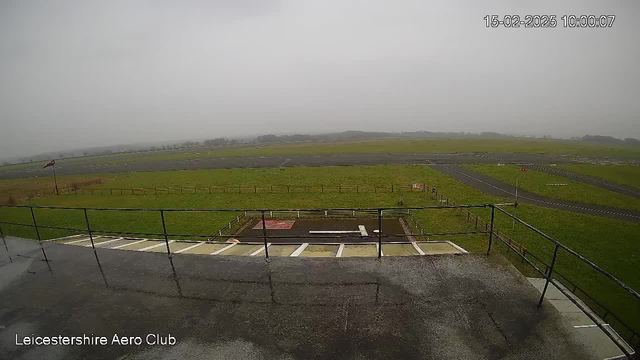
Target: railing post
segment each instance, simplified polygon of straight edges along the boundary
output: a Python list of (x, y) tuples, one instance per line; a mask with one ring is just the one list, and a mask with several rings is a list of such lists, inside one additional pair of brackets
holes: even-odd
[(42, 244), (41, 238), (37, 224), (35, 216), (33, 209), (33, 207), (30, 207), (30, 209), (34, 226), (36, 231), (37, 236), (44, 258), (45, 261), (48, 262), (48, 259), (46, 253)]
[(539, 302), (537, 306), (541, 308), (544, 298), (546, 292), (550, 281), (551, 281), (554, 268), (559, 248), (560, 247), (558, 243), (556, 243), (552, 261), (546, 275), (546, 281)]
[(164, 214), (164, 210), (160, 210), (161, 217), (163, 230), (163, 233), (165, 240), (167, 251), (168, 257), (171, 258), (170, 246), (169, 245), (168, 238), (168, 234), (167, 234), (165, 221)]
[(5, 236), (3, 232), (1, 225), (0, 228), (0, 237), (2, 238), (5, 248), (7, 252), (7, 256), (9, 257), (11, 263), (12, 262), (13, 262), (11, 257), (9, 253), (8, 247), (6, 241)]
[(382, 210), (378, 208), (378, 259), (381, 259), (382, 255), (382, 241), (381, 243), (382, 235)]
[(490, 232), (488, 247), (487, 254), (488, 255), (490, 254), (492, 242), (494, 227), (495, 210), (495, 206), (493, 205), (491, 205), (492, 212), (491, 213)]
[(268, 249), (267, 234), (266, 229), (265, 212), (266, 211), (262, 210), (261, 211), (262, 224), (263, 236), (265, 251), (265, 258), (267, 259), (269, 258)]
[(93, 251), (95, 252), (96, 250), (92, 235), (92, 230), (91, 230), (87, 212), (87, 208), (83, 209), (85, 219), (88, 232), (92, 246)]

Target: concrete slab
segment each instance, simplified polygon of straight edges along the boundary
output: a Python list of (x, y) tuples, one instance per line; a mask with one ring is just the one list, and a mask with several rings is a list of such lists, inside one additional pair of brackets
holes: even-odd
[[(269, 256), (289, 256), (300, 246), (296, 245), (272, 245), (268, 247)], [(264, 256), (264, 252), (260, 252), (257, 256)]]
[(131, 241), (130, 245), (119, 248), (119, 250), (138, 250), (154, 245), (162, 243), (164, 243), (164, 241), (160, 242), (161, 241), (152, 241), (148, 240), (143, 242)]
[[(175, 242), (169, 244), (170, 249), (172, 253), (186, 248), (194, 245), (194, 243), (189, 242), (185, 242), (173, 241)], [(166, 243), (164, 247), (157, 247), (149, 250), (147, 250), (151, 252), (155, 252), (166, 253), (167, 252), (166, 245)]]
[[(419, 248), (427, 255), (450, 254), (461, 254), (462, 252), (455, 247), (448, 243), (436, 243), (438, 242), (429, 243), (419, 242), (421, 243), (416, 243)], [(383, 248), (387, 248), (384, 245)]]
[(205, 244), (180, 253), (181, 254), (199, 254), (208, 255), (225, 247), (229, 245), (228, 243), (205, 243)]
[(589, 327), (587, 328), (577, 328), (575, 329), (584, 340), (585, 345), (590, 347), (593, 352), (597, 354), (599, 358), (604, 359), (621, 356), (625, 355), (615, 344), (599, 327)]
[(233, 256), (247, 256), (254, 252), (264, 246), (262, 245), (252, 245), (242, 244), (238, 244), (234, 246), (218, 254), (218, 255)]
[(570, 300), (565, 297), (565, 299), (548, 299), (549, 302), (561, 313), (583, 313), (583, 311), (579, 308)]
[(342, 257), (377, 257), (377, 247), (374, 245), (345, 245), (343, 250)]
[(131, 243), (134, 241), (132, 240), (121, 239), (113, 242), (107, 243), (106, 243), (103, 241), (99, 243), (96, 244), (96, 247), (99, 248), (110, 248), (110, 249), (115, 247), (118, 246)]
[(310, 245), (298, 256), (303, 257), (335, 257), (339, 248), (339, 245)]
[(417, 251), (412, 244), (384, 244), (383, 242), (382, 249), (384, 256), (408, 256), (419, 255)]

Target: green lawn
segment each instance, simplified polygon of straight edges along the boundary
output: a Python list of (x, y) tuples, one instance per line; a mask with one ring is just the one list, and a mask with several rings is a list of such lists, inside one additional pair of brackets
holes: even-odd
[(558, 165), (557, 167), (574, 172), (599, 178), (624, 185), (628, 185), (633, 187), (640, 188), (640, 166), (603, 165)]
[[(494, 165), (474, 165), (464, 165), (464, 167), (499, 180), (508, 184), (515, 184), (516, 177), (519, 177), (519, 188), (525, 190), (551, 198), (601, 205), (623, 209), (640, 210), (640, 199), (624, 195), (560, 176), (553, 175), (539, 171), (531, 170), (524, 172), (521, 171), (521, 167), (509, 165), (502, 166)], [(551, 186), (545, 184), (567, 184), (567, 186)]]
[[(343, 142), (291, 144), (256, 146), (251, 145), (228, 148), (205, 147), (170, 151), (163, 150), (139, 152), (128, 154), (116, 154), (59, 160), (59, 164), (64, 165), (65, 163), (104, 164), (183, 159), (246, 156), (309, 155), (320, 154), (365, 153), (463, 153), (471, 152), (520, 153), (546, 153), (576, 155), (596, 155), (626, 158), (640, 158), (640, 147), (606, 145), (584, 142), (557, 140), (525, 139), (488, 139), (484, 138), (450, 139), (439, 139), (393, 139)], [(0, 172), (20, 168), (42, 166), (38, 164), (23, 164), (4, 167), (0, 167)]]
[[(327, 184), (350, 183), (356, 184), (393, 182), (398, 183), (427, 183), (458, 202), (479, 204), (501, 202), (502, 199), (485, 195), (426, 166), (372, 166), (368, 167), (344, 167), (182, 171), (118, 175), (100, 187), (150, 186), (247, 183), (261, 182), (287, 184), (323, 183)], [(253, 193), (242, 194), (144, 195), (78, 195), (50, 196), (28, 204), (88, 207), (165, 208), (308, 208), (339, 207), (379, 207), (396, 206), (399, 193)], [(640, 290), (640, 278), (636, 275), (640, 264), (640, 245), (637, 240), (640, 224), (549, 209), (523, 204), (516, 209), (519, 217), (577, 251), (634, 288)], [(636, 328), (640, 330), (640, 310), (636, 303), (590, 268), (561, 253), (556, 268), (618, 314), (624, 315)], [(132, 231), (162, 233), (160, 215), (156, 212), (104, 212), (88, 211), (93, 230)], [(167, 232), (190, 234), (213, 234), (238, 214), (232, 213), (166, 213)], [(422, 210), (415, 213), (426, 233), (475, 230), (474, 221), (469, 223), (455, 210)], [(554, 249), (551, 243), (520, 225), (511, 231), (512, 222), (507, 216), (499, 214), (496, 218), (497, 229), (525, 245), (529, 251), (549, 263)], [(35, 213), (39, 224), (85, 228), (83, 211), (37, 209)], [(487, 236), (478, 235), (471, 237), (456, 236), (448, 238), (473, 252), (484, 253), (487, 246)], [(17, 222), (32, 223), (29, 210), (0, 208), (0, 219)], [(404, 193), (404, 201), (407, 206), (437, 205), (427, 192)], [(6, 234), (35, 237), (33, 230), (16, 226), (2, 225)], [(42, 235), (46, 238), (66, 235), (66, 231), (42, 229)], [(473, 211), (488, 221), (489, 209), (478, 209)], [(526, 274), (532, 273), (514, 257), (508, 255)], [(506, 253), (504, 246), (495, 242), (494, 251)]]

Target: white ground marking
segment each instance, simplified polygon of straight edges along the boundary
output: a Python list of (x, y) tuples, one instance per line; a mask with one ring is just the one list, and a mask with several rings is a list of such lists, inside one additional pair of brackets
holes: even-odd
[[(591, 324), (587, 325), (577, 325), (573, 327), (575, 328), (589, 328), (598, 327), (598, 325), (594, 324)], [(609, 324), (601, 324), (602, 326), (607, 325)]]
[(455, 244), (450, 241), (445, 241), (449, 244), (458, 250), (465, 254), (468, 254), (468, 251), (467, 251), (461, 247)]
[[(158, 244), (153, 245), (140, 249), (136, 250), (138, 251), (145, 251), (162, 246), (167, 244), (165, 242), (161, 242)], [(171, 240), (167, 242), (170, 244), (174, 242), (175, 242), (175, 240)]]
[(411, 243), (417, 252), (421, 255), (425, 255), (424, 251), (417, 245), (415, 241)]
[(304, 243), (289, 256), (292, 257), (298, 257), (309, 245), (308, 243)]
[(361, 231), (359, 230), (357, 231), (309, 231), (310, 234), (344, 234), (357, 233), (361, 233)]
[[(261, 247), (261, 248), (257, 250), (250, 254), (250, 256), (255, 256), (259, 254), (265, 250), (265, 247)], [(271, 243), (268, 243), (267, 246), (267, 248), (270, 247)]]
[(336, 255), (336, 257), (342, 257), (342, 255), (344, 248), (345, 244), (343, 243), (341, 243), (339, 247), (338, 251)]
[(127, 243), (122, 245), (114, 246), (116, 247), (111, 247), (111, 249), (117, 249), (128, 246), (140, 243), (148, 240), (144, 239), (141, 239), (143, 240), (139, 240), (132, 243)]
[(78, 234), (74, 235), (57, 238), (45, 240), (42, 240), (42, 242), (58, 241), (70, 239), (75, 238), (82, 236), (87, 236), (82, 234), (81, 234)]
[[(120, 238), (118, 238), (102, 242), (101, 242), (95, 245), (100, 245), (107, 244), (118, 241), (123, 239), (122, 237)], [(91, 246), (89, 245), (83, 245), (86, 246)], [(95, 238), (94, 239), (95, 241)]]
[(364, 225), (360, 225), (358, 226), (362, 236), (364, 237), (368, 237), (368, 233)]
[(230, 248), (238, 244), (239, 243), (233, 243), (229, 245), (210, 254), (211, 255), (217, 255), (224, 251), (225, 251)]
[(180, 253), (185, 252), (192, 249), (202, 245), (205, 243), (203, 241), (192, 246), (186, 247), (188, 248), (181, 249), (173, 253)]
[(84, 241), (88, 241), (91, 239), (87, 238), (85, 239), (76, 240), (72, 241), (63, 243), (69, 245)]
[(378, 243), (376, 243), (376, 250), (379, 251), (380, 251), (381, 256), (384, 256), (384, 253), (380, 250), (378, 249), (380, 248)]

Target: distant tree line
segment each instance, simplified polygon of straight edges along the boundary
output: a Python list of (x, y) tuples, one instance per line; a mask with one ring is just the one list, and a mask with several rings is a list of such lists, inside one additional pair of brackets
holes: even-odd
[(609, 136), (593, 135), (586, 135), (581, 138), (582, 141), (592, 142), (605, 144), (616, 145), (625, 145), (640, 146), (640, 140), (634, 138), (630, 138), (620, 139)]

